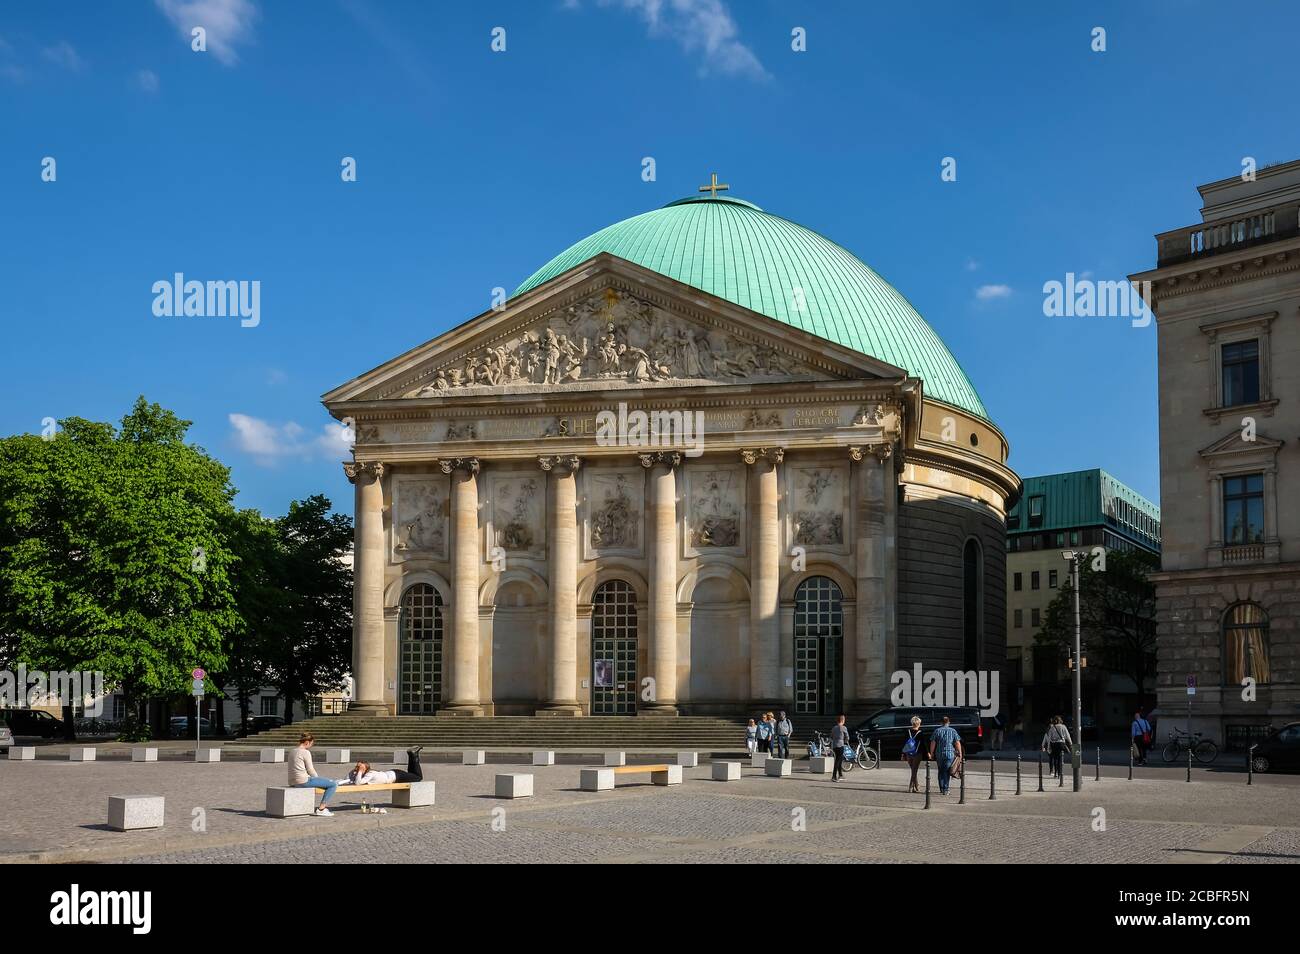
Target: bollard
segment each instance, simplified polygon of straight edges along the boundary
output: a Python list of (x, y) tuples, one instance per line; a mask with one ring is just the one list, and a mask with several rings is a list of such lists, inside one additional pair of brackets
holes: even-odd
[(1191, 776), (1192, 766), (1192, 746), (1189, 741), (1187, 756), (1187, 763), (1186, 782), (1190, 783), (1192, 780)]
[(924, 808), (928, 810), (931, 806), (930, 762), (928, 758), (925, 759), (925, 801)]
[(1100, 781), (1101, 757), (1101, 750), (1099, 746), (1096, 749), (1096, 768), (1095, 781)]
[(1128, 781), (1133, 779), (1134, 755), (1134, 745), (1130, 744), (1129, 750), (1128, 767)]
[(1064, 769), (1063, 754), (1059, 764), (1060, 766), (1058, 776), (1058, 788), (1063, 787), (1064, 781)]
[(1038, 792), (1044, 792), (1043, 775), (1043, 754), (1040, 749), (1038, 760)]
[(1021, 756), (1018, 752), (1017, 756), (1016, 769), (1016, 790), (1015, 794), (1018, 796), (1021, 795)]
[(996, 756), (991, 754), (990, 769), (990, 791), (989, 800), (996, 800), (995, 781), (995, 776)]
[(1248, 778), (1247, 785), (1253, 785), (1253, 753), (1258, 743), (1248, 746), (1247, 755), (1247, 774)]
[(965, 756), (963, 756), (961, 767), (961, 775), (959, 779), (960, 786), (959, 791), (959, 804), (965, 804), (965, 779), (968, 767)]

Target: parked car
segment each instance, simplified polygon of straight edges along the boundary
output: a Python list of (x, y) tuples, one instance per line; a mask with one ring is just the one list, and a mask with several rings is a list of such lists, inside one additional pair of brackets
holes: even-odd
[(1294, 722), (1286, 725), (1272, 733), (1256, 745), (1252, 759), (1254, 772), (1300, 771), (1300, 722)]
[(946, 715), (950, 718), (950, 725), (959, 733), (965, 753), (974, 755), (983, 749), (984, 730), (979, 709), (968, 707), (886, 707), (874, 713), (854, 728), (865, 737), (872, 747), (880, 746), (883, 760), (896, 760), (901, 757), (903, 743), (907, 740), (913, 715), (922, 719), (922, 735), (927, 748), (931, 733), (941, 724), (942, 717)]
[(48, 739), (62, 736), (64, 732), (64, 723), (44, 710), (21, 708), (0, 710), (0, 721), (6, 724), (14, 737), (32, 736)]
[[(189, 736), (192, 731), (189, 716), (175, 716), (170, 718), (170, 735), (174, 738), (183, 738)], [(199, 720), (201, 735), (208, 736), (212, 733), (211, 721), (205, 717)]]
[(0, 721), (0, 748), (8, 752), (9, 748), (14, 744), (13, 734), (6, 724)]
[(238, 733), (240, 737), (245, 737), (282, 726), (286, 723), (283, 717), (276, 715), (268, 715), (264, 716), (251, 716)]

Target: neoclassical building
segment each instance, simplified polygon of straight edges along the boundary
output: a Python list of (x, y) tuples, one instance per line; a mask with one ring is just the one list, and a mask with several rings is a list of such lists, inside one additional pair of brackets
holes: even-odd
[(917, 662), (939, 669), (1001, 669), (1005, 656), (1005, 515), (1020, 483), (1005, 463), (1009, 447), (954, 357), (902, 295), (845, 249), (786, 219), (711, 191), (609, 226), (565, 250), (527, 279), (506, 302), (334, 389), (322, 398), (331, 414), (355, 427), (354, 460), (343, 465), (355, 488), (354, 710), (395, 715), (742, 715), (762, 705), (807, 715), (852, 711), (887, 702), (890, 672)]

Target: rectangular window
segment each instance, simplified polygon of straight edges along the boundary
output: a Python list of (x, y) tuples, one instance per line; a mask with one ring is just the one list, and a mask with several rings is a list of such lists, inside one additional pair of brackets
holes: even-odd
[(1013, 577), (1014, 583), (1014, 591), (1020, 591), (1023, 589), (1023, 580), (1021, 572), (1015, 572)]
[(271, 716), (278, 715), (278, 698), (274, 696), (264, 696), (260, 696), (260, 715), (267, 716)]
[(1029, 502), (1029, 526), (1041, 526), (1043, 520), (1044, 502), (1045, 498), (1041, 495), (1036, 496), (1031, 496)]
[(1020, 525), (1020, 519), (1018, 514), (1009, 514), (1007, 518), (1007, 529), (1018, 529)]
[(1080, 536), (1078, 531), (1072, 531), (1070, 534), (1070, 546), (1078, 546), (1080, 542)]
[(120, 695), (114, 695), (112, 699), (112, 710), (111, 719), (115, 722), (120, 722), (126, 717), (126, 705), (124, 697)]
[(1014, 628), (1018, 629), (1023, 628), (1023, 609), (1014, 609)]
[(1040, 590), (1041, 575), (1040, 571), (1031, 571), (1031, 590)]
[(1040, 625), (1040, 608), (1033, 608), (1031, 611), (1031, 624), (1036, 627)]
[(1059, 548), (1064, 546), (1065, 535), (1061, 532), (1057, 532), (1055, 539), (1055, 546)]
[(1058, 570), (1049, 570), (1049, 588), (1058, 588)]
[(1222, 383), (1222, 406), (1229, 407), (1237, 405), (1258, 403), (1260, 399), (1259, 348), (1258, 339), (1222, 345), (1221, 351)]
[(1224, 543), (1227, 547), (1262, 543), (1264, 538), (1263, 521), (1263, 474), (1253, 474), (1223, 478)]

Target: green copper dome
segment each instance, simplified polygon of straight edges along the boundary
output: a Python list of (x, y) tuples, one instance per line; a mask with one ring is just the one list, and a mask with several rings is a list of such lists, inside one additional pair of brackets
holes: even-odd
[[(736, 198), (693, 197), (617, 222), (574, 244), (543, 266), (514, 291), (514, 296), (527, 291), (605, 251), (748, 309), (907, 370), (923, 380), (925, 394), (988, 419), (988, 415), (971, 382), (936, 333), (900, 293), (854, 255), (815, 232)], [(802, 309), (799, 305), (796, 289), (802, 289)]]

